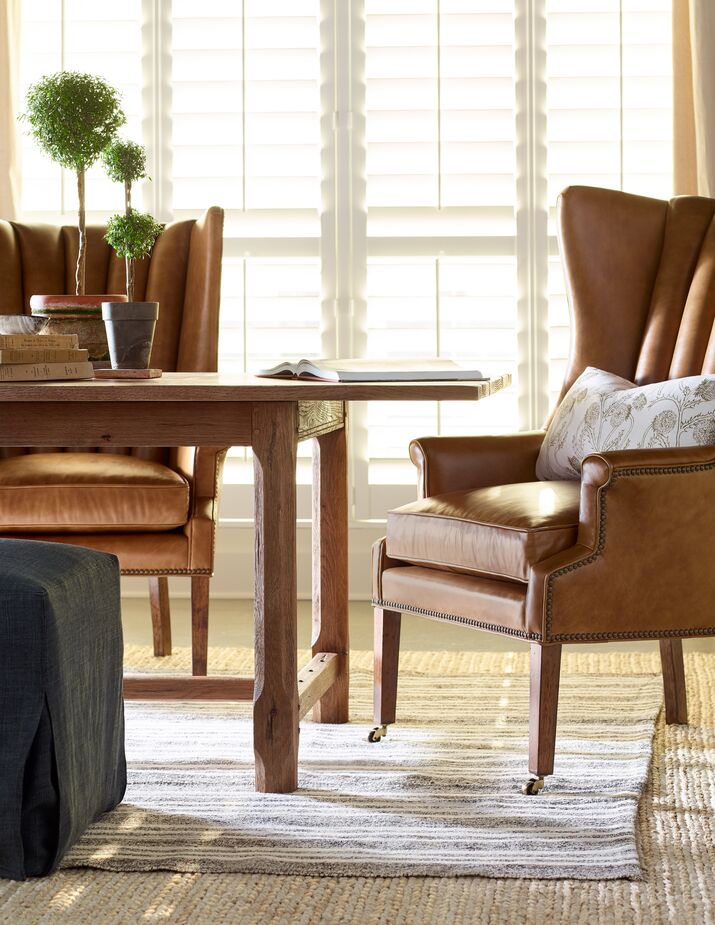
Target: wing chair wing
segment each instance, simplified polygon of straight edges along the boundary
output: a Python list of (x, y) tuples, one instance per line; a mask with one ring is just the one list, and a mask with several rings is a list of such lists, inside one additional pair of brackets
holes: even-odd
[[(206, 674), (209, 582), (214, 567), (214, 540), (224, 447), (176, 448), (99, 448), (93, 451), (10, 449), (0, 451), (0, 534), (7, 536), (71, 543), (117, 554), (123, 574), (149, 576), (155, 655), (168, 655), (172, 649), (167, 575), (191, 577), (192, 615), (192, 672)], [(212, 206), (200, 219), (170, 223), (155, 243), (151, 256), (136, 264), (135, 298), (160, 301), (160, 312), (152, 354), (152, 364), (166, 371), (213, 371), (217, 369), (219, 305), (224, 210)], [(73, 292), (77, 242), (77, 228), (0, 222), (0, 281), (5, 313), (28, 313), (31, 294)], [(103, 239), (104, 228), (95, 226), (88, 228), (87, 292), (121, 292), (125, 287), (124, 266)]]
[[(561, 650), (563, 644), (649, 639), (660, 641), (667, 723), (687, 722), (682, 637), (715, 635), (715, 573), (708, 558), (715, 526), (715, 446), (601, 452), (585, 458), (580, 481), (536, 481), (535, 466), (544, 432), (500, 436), (423, 438), (412, 442), (409, 453), (419, 472), (419, 500), (389, 513), (386, 536), (373, 549), (373, 602), (375, 606), (375, 722), (370, 738), (377, 741), (395, 719), (401, 613), (407, 613), (507, 635), (531, 643), (529, 779), (523, 791), (534, 794), (553, 771)], [(686, 196), (666, 202), (603, 189), (572, 187), (559, 200), (559, 234), (572, 318), (572, 349), (560, 398), (587, 366), (600, 367), (642, 384), (715, 371), (715, 200)]]

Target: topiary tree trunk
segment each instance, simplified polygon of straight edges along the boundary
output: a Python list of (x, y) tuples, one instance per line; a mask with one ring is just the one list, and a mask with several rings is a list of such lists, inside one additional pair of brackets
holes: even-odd
[(80, 170), (77, 174), (77, 185), (79, 206), (78, 209), (78, 229), (79, 233), (78, 254), (76, 269), (76, 295), (85, 295), (86, 261), (86, 220), (85, 197), (85, 170)]
[(127, 302), (134, 302), (134, 285), (135, 281), (134, 274), (134, 261), (129, 256), (125, 257), (126, 281)]
[[(134, 302), (134, 287), (135, 277), (134, 260), (127, 256), (125, 260), (126, 288), (128, 302)], [(130, 180), (124, 180), (125, 202), (125, 215), (129, 216), (132, 210), (131, 203), (131, 186), (132, 184)]]

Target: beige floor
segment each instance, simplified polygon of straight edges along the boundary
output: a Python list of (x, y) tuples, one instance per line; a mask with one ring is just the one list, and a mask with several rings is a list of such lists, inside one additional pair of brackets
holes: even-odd
[[(403, 618), (401, 646), (404, 650), (423, 651), (525, 651), (529, 645), (519, 640), (453, 626), (411, 616)], [(247, 600), (212, 600), (210, 614), (210, 645), (223, 646), (251, 646), (253, 641), (252, 602)], [(151, 630), (148, 600), (131, 598), (122, 601), (126, 644), (151, 645)], [(370, 650), (373, 644), (372, 611), (369, 604), (362, 602), (352, 602), (350, 608), (351, 648), (359, 650)], [(177, 599), (172, 602), (172, 634), (174, 645), (184, 646), (190, 643), (190, 612), (188, 599)], [(607, 646), (597, 644), (568, 647), (573, 651), (602, 653), (607, 650), (641, 651), (646, 652), (657, 651), (657, 642), (612, 643)], [(310, 603), (302, 600), (299, 604), (298, 642), (300, 647), (309, 648), (311, 626)], [(684, 649), (691, 652), (715, 652), (715, 638), (696, 638), (685, 642)]]

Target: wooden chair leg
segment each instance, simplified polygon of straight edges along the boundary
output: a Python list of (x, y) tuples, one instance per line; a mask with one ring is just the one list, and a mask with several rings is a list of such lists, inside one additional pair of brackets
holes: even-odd
[(683, 657), (682, 640), (678, 638), (660, 639), (660, 651), (664, 690), (666, 724), (687, 724), (687, 699)]
[(398, 675), (401, 616), (400, 612), (375, 607), (374, 670), (374, 720), (380, 727), (395, 722)]
[(192, 636), (192, 675), (197, 676), (205, 676), (207, 673), (209, 592), (210, 576), (192, 576), (191, 581)]
[(172, 652), (172, 646), (169, 591), (168, 586), (168, 578), (163, 576), (151, 576), (149, 580), (150, 603), (151, 609), (154, 656), (169, 656)]
[[(529, 752), (529, 771), (540, 779), (549, 774), (553, 773), (560, 673), (561, 645), (542, 645), (538, 643), (531, 643), (530, 685)], [(531, 789), (526, 792), (537, 792)]]

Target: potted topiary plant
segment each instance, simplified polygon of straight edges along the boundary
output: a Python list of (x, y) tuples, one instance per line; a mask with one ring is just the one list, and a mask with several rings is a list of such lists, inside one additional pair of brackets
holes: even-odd
[(124, 258), (126, 263), (127, 301), (116, 301), (108, 300), (102, 303), (102, 315), (105, 324), (112, 368), (117, 369), (146, 369), (149, 365), (154, 332), (159, 309), (159, 302), (134, 301), (134, 261), (148, 256), (164, 227), (149, 214), (136, 211), (129, 207), (125, 213), (113, 216), (109, 220), (105, 238), (118, 256)]
[(124, 296), (90, 295), (85, 293), (86, 237), (85, 174), (126, 120), (117, 91), (101, 78), (81, 72), (62, 71), (43, 78), (29, 88), (26, 100), (26, 112), (20, 117), (30, 126), (30, 133), (42, 150), (63, 167), (76, 173), (78, 198), (78, 228), (79, 236), (74, 295), (33, 295), (30, 302), (32, 313), (63, 320), (59, 327), (79, 334), (81, 344), (90, 348), (90, 359), (102, 360), (107, 358), (107, 346), (101, 316), (101, 302), (110, 299), (121, 301)]

